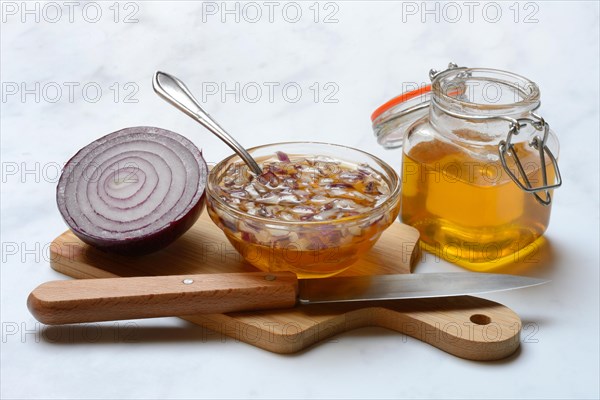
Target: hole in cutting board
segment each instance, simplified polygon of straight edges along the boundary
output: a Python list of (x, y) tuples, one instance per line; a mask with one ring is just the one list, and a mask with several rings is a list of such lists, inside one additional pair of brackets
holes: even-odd
[(491, 322), (491, 318), (489, 316), (481, 314), (474, 314), (470, 316), (470, 321), (478, 325), (486, 325), (490, 323)]

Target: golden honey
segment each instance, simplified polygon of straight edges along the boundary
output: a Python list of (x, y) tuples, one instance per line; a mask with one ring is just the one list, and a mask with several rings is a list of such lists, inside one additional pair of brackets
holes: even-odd
[(305, 244), (298, 241), (289, 240), (279, 243), (268, 245), (258, 242), (248, 242), (243, 234), (236, 235), (228, 230), (224, 230), (229, 241), (245, 260), (261, 270), (270, 272), (287, 271), (295, 272), (301, 278), (320, 278), (332, 276), (356, 262), (358, 258), (369, 250), (382, 233), (382, 227), (378, 224), (373, 224), (357, 236), (352, 236), (342, 244), (338, 243), (339, 238), (331, 239), (324, 237), (317, 241), (312, 240)]
[(515, 263), (531, 263), (543, 242), (542, 236), (548, 226), (553, 200), (553, 190), (562, 184), (557, 160), (559, 149), (557, 136), (538, 110), (541, 104), (539, 87), (531, 80), (511, 72), (494, 69), (461, 67), (450, 62), (446, 70), (429, 70), (431, 84), (397, 96), (378, 108), (371, 117), (375, 134), (379, 143), (389, 149), (402, 147), (403, 155), (401, 209), (402, 221), (420, 230), (421, 246), (438, 257), (475, 271), (486, 271)]
[(360, 151), (341, 146), (317, 143), (281, 143), (253, 148), (253, 156), (262, 167), (261, 175), (252, 174), (234, 155), (225, 160), (211, 171), (208, 184), (207, 208), (211, 218), (223, 231), (230, 242), (246, 261), (264, 271), (293, 271), (301, 278), (316, 278), (330, 276), (339, 273), (352, 265), (375, 244), (382, 232), (397, 219), (400, 206), (400, 184), (398, 176), (393, 169), (374, 157)]
[[(485, 271), (524, 259), (537, 248), (536, 241), (545, 231), (549, 223), (550, 207), (540, 204), (531, 193), (526, 193), (513, 182), (499, 160), (484, 161), (480, 158), (471, 157), (468, 152), (452, 144), (438, 140), (418, 143), (403, 155), (401, 217), (403, 222), (416, 227), (421, 233), (421, 242), (424, 249), (451, 262), (476, 271)], [(539, 153), (529, 147), (527, 143), (515, 144), (515, 149), (532, 184), (540, 185), (542, 177), (539, 165)], [(554, 181), (553, 169), (548, 165), (548, 180)], [(481, 154), (493, 154), (493, 149), (479, 149)], [(513, 171), (516, 166), (509, 160), (509, 168)]]
[[(359, 223), (347, 225), (327, 225), (310, 228), (310, 221), (339, 221), (361, 214), (369, 214), (389, 197), (389, 187), (379, 174), (367, 165), (353, 165), (322, 157), (294, 157), (290, 160), (287, 154), (278, 152), (285, 161), (270, 158), (258, 159), (263, 169), (263, 174), (254, 178), (241, 163), (232, 163), (223, 175), (216, 192), (230, 207), (246, 213), (249, 218), (236, 220), (209, 208), (212, 217), (223, 230), (235, 249), (249, 262), (258, 268), (267, 271), (292, 271), (304, 278), (325, 277), (333, 275), (349, 266), (370, 249), (383, 230), (394, 220), (397, 214), (387, 214), (364, 219)], [(268, 220), (294, 222), (293, 228), (272, 226), (251, 220), (252, 215)]]

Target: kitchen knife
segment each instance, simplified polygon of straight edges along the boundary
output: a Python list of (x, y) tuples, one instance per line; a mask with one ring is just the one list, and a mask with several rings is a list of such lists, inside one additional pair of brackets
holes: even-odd
[(27, 299), (28, 308), (37, 320), (49, 325), (200, 314), (210, 314), (283, 308), (316, 303), (402, 299), (456, 296), (530, 287), (548, 282), (540, 279), (502, 274), (470, 273), (448, 273), (402, 274), (298, 280), (296, 274), (289, 272), (252, 272), (242, 273), (210, 274), (73, 280), (47, 282), (34, 289)]

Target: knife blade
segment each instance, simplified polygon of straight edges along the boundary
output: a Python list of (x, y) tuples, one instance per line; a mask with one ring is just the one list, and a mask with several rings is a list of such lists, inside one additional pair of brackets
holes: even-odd
[(444, 297), (523, 288), (542, 284), (548, 282), (540, 279), (511, 275), (476, 273), (437, 273), (325, 278), (298, 281), (297, 276), (290, 272), (254, 272), (250, 273), (237, 273), (89, 279), (46, 282), (32, 291), (27, 300), (28, 307), (33, 316), (41, 322), (50, 325), (200, 314), (211, 314), (257, 310), (288, 308), (298, 305), (315, 303)]
[(359, 301), (424, 298), (469, 295), (523, 288), (544, 284), (549, 281), (540, 279), (514, 275), (482, 273), (460, 273), (397, 274), (370, 276), (344, 277), (335, 278), (303, 280), (299, 282), (299, 303), (304, 304)]

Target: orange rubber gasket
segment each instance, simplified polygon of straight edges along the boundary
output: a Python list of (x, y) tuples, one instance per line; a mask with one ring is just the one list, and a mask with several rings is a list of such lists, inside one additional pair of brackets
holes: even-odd
[(390, 100), (379, 107), (373, 112), (371, 116), (371, 120), (373, 121), (383, 113), (393, 107), (399, 104), (407, 101), (416, 97), (427, 93), (431, 91), (431, 85), (426, 85), (426, 86), (416, 89), (412, 91), (403, 93), (400, 95)]

